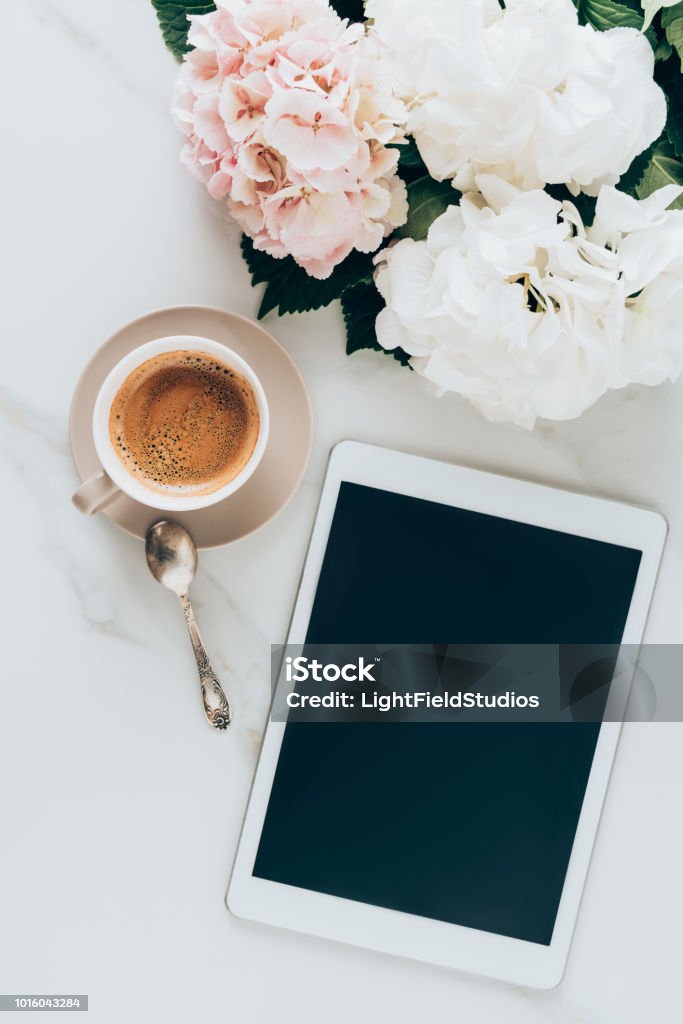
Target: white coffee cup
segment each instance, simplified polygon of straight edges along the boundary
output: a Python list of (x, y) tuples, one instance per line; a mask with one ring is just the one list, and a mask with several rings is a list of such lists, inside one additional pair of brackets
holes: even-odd
[[(246, 361), (234, 351), (212, 340), (190, 336), (175, 336), (163, 338), (143, 344), (124, 357), (111, 371), (105, 379), (96, 398), (92, 422), (94, 444), (102, 469), (83, 483), (74, 494), (72, 500), (78, 510), (88, 515), (98, 512), (123, 493), (141, 504), (167, 512), (183, 512), (207, 507), (213, 505), (234, 493), (249, 479), (262, 459), (267, 444), (269, 431), (269, 411), (264, 389), (255, 373)], [(133, 371), (151, 358), (167, 352), (190, 351), (210, 355), (229, 368), (241, 374), (250, 385), (257, 402), (259, 414), (259, 431), (256, 444), (250, 459), (237, 476), (221, 487), (209, 493), (197, 494), (180, 494), (158, 492), (148, 487), (138, 478), (131, 475), (119, 458), (110, 438), (109, 420), (112, 404), (121, 386)]]

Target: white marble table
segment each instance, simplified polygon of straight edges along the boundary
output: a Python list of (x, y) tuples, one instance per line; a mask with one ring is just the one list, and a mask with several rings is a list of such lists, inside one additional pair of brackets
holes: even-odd
[(269, 643), (283, 640), (329, 448), (348, 436), (656, 507), (668, 517), (672, 529), (647, 634), (651, 642), (683, 641), (683, 384), (615, 393), (578, 421), (529, 433), (486, 423), (460, 400), (435, 401), (390, 359), (369, 353), (346, 359), (339, 310), (267, 322), (301, 366), (311, 392), (317, 422), (313, 455), (305, 483), (286, 511), (258, 534), (232, 547), (204, 555), (196, 586), (197, 613), (236, 708), (236, 724), (230, 736), (213, 734), (203, 722), (192, 660), (177, 606), (147, 575), (141, 545), (100, 518), (82, 519), (68, 502), (76, 480), (68, 452), (66, 422), (70, 395), (82, 365), (97, 345), (122, 323), (152, 308), (202, 302), (254, 316), (258, 300), (239, 257), (237, 231), (178, 164), (179, 140), (167, 114), (176, 65), (163, 47), (149, 0), (16, 0), (3, 11), (3, 370), (0, 382), (3, 491), (3, 669), (0, 701), (0, 992), (88, 992), (95, 1022), (277, 1021), (462, 1021), (468, 1024), (667, 1024), (680, 1014), (683, 725), (628, 725), (621, 743), (565, 981), (557, 991), (541, 994), (237, 921), (225, 909), (223, 898), (267, 712)]

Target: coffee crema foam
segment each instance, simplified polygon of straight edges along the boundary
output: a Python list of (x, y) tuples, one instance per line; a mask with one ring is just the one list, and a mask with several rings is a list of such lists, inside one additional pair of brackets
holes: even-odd
[(155, 356), (137, 367), (124, 381), (112, 403), (109, 420), (110, 440), (120, 460), (128, 472), (151, 490), (178, 495), (203, 495), (212, 493), (232, 481), (245, 468), (253, 453), (259, 436), (260, 420), (257, 399), (249, 382), (235, 370), (208, 354), (197, 351), (174, 351)]

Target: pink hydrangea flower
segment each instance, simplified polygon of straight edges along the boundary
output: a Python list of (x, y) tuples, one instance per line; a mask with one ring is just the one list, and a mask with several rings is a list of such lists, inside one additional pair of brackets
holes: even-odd
[(405, 107), (394, 95), (375, 39), (367, 36), (362, 26), (342, 21), (324, 0), (217, 0), (217, 11), (190, 19), (189, 41), (194, 48), (184, 59), (174, 99), (174, 115), (186, 138), (180, 159), (216, 199), (226, 201), (233, 216), (258, 247), (279, 259), (289, 254), (312, 276), (324, 280), (353, 249), (372, 253), (392, 230), (407, 220), (407, 200), (404, 185), (396, 173), (397, 151), (388, 144), (404, 141)]

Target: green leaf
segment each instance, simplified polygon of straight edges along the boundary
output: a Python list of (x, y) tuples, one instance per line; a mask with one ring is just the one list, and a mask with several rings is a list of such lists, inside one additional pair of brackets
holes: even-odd
[(342, 296), (341, 300), (347, 338), (346, 351), (348, 355), (363, 349), (379, 351), (392, 356), (404, 366), (408, 366), (410, 357), (403, 349), (385, 350), (378, 342), (375, 328), (376, 318), (384, 307), (384, 303), (372, 280), (364, 280), (346, 290)]
[(677, 57), (673, 57), (669, 60), (660, 64), (656, 67), (655, 76), (656, 80), (666, 94), (668, 106), (668, 113), (666, 125), (666, 133), (678, 157), (683, 157), (683, 76), (679, 69), (679, 61)]
[(673, 147), (676, 154), (679, 158), (683, 158), (683, 80), (680, 81), (676, 97), (669, 96), (669, 112), (666, 129), (667, 135)]
[(619, 190), (625, 192), (637, 198), (637, 189), (641, 182), (646, 169), (649, 165), (655, 150), (664, 136), (656, 140), (633, 160), (627, 171), (620, 178), (618, 184)]
[(341, 296), (345, 289), (366, 277), (370, 278), (373, 270), (372, 256), (354, 251), (336, 268), (328, 279), (321, 281), (312, 277), (290, 257), (276, 259), (254, 247), (252, 240), (244, 234), (241, 244), (242, 252), (252, 277), (252, 284), (267, 283), (257, 317), (261, 319), (277, 307), (279, 315), (317, 309), (327, 305)]
[(672, 46), (665, 40), (660, 40), (655, 51), (655, 61), (667, 61), (673, 52)]
[(405, 143), (393, 143), (389, 144), (388, 148), (397, 150), (399, 154), (398, 167), (398, 174), (407, 185), (428, 174), (428, 172), (420, 154), (415, 140), (410, 136)]
[(417, 143), (414, 138), (409, 137), (406, 142), (390, 142), (387, 148), (398, 151), (398, 173), (404, 182), (408, 185), (429, 173), (420, 154)]
[(180, 60), (191, 48), (187, 42), (187, 35), (189, 27), (188, 15), (201, 15), (216, 10), (214, 3), (203, 0), (152, 0), (153, 5), (156, 10), (165, 43), (174, 56)]
[(364, 7), (363, 0), (330, 0), (330, 5), (342, 19), (348, 19), (352, 22), (363, 22), (365, 19)]
[(604, 31), (616, 27), (630, 27), (641, 29), (643, 25), (643, 12), (639, 12), (628, 6), (612, 0), (575, 0), (581, 22), (590, 24), (599, 31)]
[(662, 27), (665, 31), (666, 37), (669, 43), (676, 51), (680, 59), (681, 67), (681, 72), (683, 72), (683, 1), (665, 9), (662, 13), (661, 18)]
[(425, 168), (425, 166), (414, 138), (410, 136), (405, 143), (390, 143), (387, 148), (399, 150), (399, 167), (404, 168)]
[(426, 238), (429, 228), (435, 219), (443, 213), (451, 205), (457, 204), (460, 199), (460, 193), (453, 188), (450, 181), (439, 182), (433, 179), (427, 174), (408, 184), (408, 193), (409, 211), (407, 223), (396, 231), (395, 236), (401, 238), (412, 238), (418, 241)]
[[(667, 139), (659, 143), (656, 148), (641, 180), (636, 189), (637, 194), (640, 199), (644, 199), (654, 191), (666, 185), (676, 184), (683, 186), (683, 165), (677, 157), (673, 147)], [(683, 194), (671, 204), (671, 208), (683, 209)]]

